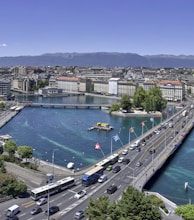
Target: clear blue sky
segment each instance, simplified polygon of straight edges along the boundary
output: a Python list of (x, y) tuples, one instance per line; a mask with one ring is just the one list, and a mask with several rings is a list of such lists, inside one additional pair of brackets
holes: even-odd
[(0, 0), (0, 57), (7, 56), (32, 55), (40, 55), (45, 53), (66, 52), (123, 52), (136, 53), (141, 55), (168, 54), (178, 55), (182, 54), (187, 55), (194, 55), (194, 0)]

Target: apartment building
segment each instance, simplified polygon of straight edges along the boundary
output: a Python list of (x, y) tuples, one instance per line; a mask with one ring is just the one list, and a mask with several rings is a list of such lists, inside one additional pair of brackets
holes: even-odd
[(11, 91), (10, 93), (11, 89), (11, 84), (10, 80), (4, 79), (0, 79), (0, 96), (2, 99), (6, 99), (11, 95)]

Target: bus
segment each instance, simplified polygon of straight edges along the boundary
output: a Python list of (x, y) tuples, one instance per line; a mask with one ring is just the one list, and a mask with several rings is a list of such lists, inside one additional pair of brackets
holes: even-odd
[(32, 190), (31, 191), (30, 195), (31, 199), (35, 200), (39, 200), (41, 198), (48, 196), (48, 192), (50, 196), (51, 195), (58, 193), (64, 190), (72, 187), (75, 186), (75, 179), (72, 177), (66, 177), (66, 178), (59, 180), (53, 183), (49, 183), (49, 184), (36, 188)]
[(82, 185), (84, 186), (88, 186), (97, 182), (100, 176), (103, 175), (104, 168), (101, 166), (97, 166), (93, 168), (84, 174), (82, 178)]
[(116, 163), (117, 161), (118, 163), (119, 156), (120, 155), (116, 153), (111, 155), (110, 156), (103, 160), (97, 163), (96, 166), (101, 166), (105, 169), (110, 165), (112, 165)]

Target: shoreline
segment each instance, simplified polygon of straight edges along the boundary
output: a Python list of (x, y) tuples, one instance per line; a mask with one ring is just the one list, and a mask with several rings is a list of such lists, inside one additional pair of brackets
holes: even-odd
[(162, 117), (162, 113), (160, 112), (149, 113), (140, 111), (136, 111), (135, 109), (134, 113), (125, 113), (121, 111), (114, 111), (110, 113), (113, 115), (124, 117), (157, 117), (161, 118)]

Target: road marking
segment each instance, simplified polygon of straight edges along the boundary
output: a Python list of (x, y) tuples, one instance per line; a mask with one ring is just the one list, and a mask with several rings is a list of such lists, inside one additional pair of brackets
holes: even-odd
[(30, 207), (34, 205), (35, 205), (35, 201), (28, 201), (30, 202), (23, 203), (22, 206), (26, 208)]

